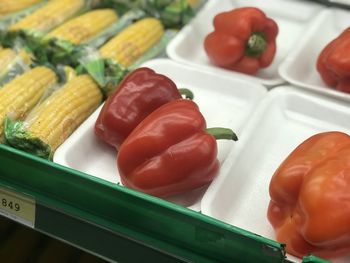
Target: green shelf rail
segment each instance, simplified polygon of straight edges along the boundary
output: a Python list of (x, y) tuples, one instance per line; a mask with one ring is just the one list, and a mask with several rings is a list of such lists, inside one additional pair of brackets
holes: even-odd
[[(103, 180), (28, 154), (9, 147), (5, 145), (0, 145), (0, 188), (28, 197), (35, 200), (35, 221), (33, 225), (35, 229), (62, 240), (89, 252), (111, 261), (122, 262), (139, 262), (143, 259), (154, 262), (258, 262), (264, 263), (289, 262), (285, 258), (284, 245), (279, 243), (180, 206)], [(325, 260), (313, 256), (304, 258), (304, 262), (321, 263)]]

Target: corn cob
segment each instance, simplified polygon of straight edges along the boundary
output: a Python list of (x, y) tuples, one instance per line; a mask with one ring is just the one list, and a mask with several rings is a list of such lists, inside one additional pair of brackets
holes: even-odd
[(198, 5), (201, 1), (199, 0), (187, 0), (187, 3), (192, 7), (194, 7)]
[(43, 0), (1, 0), (0, 3), (0, 16), (4, 16), (23, 10), (36, 4), (42, 1)]
[(88, 12), (78, 17), (72, 19), (58, 27), (49, 33), (44, 39), (48, 39), (55, 38), (68, 41), (74, 44), (81, 44), (86, 42), (92, 38), (118, 20), (117, 14), (111, 9), (101, 9)]
[(43, 33), (45, 33), (49, 31), (60, 24), (76, 14), (84, 8), (85, 2), (84, 0), (50, 0), (47, 4), (35, 11), (31, 14), (12, 25), (9, 29), (12, 32), (24, 30), (34, 30)]
[(14, 124), (12, 132), (11, 124), (7, 119), (6, 125), (9, 123), (9, 129), (5, 127), (5, 133), (7, 141), (13, 146), (41, 157), (51, 159), (54, 152), (85, 119), (98, 107), (102, 100), (102, 94), (98, 86), (89, 75), (81, 75), (72, 79), (61, 88), (55, 92), (35, 109), (31, 113), (25, 121)]
[(18, 58), (21, 58), (25, 65), (30, 65), (32, 61), (31, 55), (23, 49), (21, 49), (18, 53), (18, 55), (14, 50), (7, 48), (3, 49), (0, 49), (0, 77), (4, 75), (13, 64), (15, 64)]
[(0, 50), (0, 75), (1, 77), (4, 73), (15, 59), (16, 59), (17, 55), (15, 51), (11, 49), (8, 48)]
[(51, 70), (45, 67), (36, 67), (19, 76), (10, 82), (3, 86), (0, 90), (0, 141), (2, 140), (3, 134), (3, 125), (5, 117), (9, 114), (14, 119), (23, 118), (38, 102), (47, 90), (51, 87), (57, 83), (57, 77), (55, 73)]
[(136, 60), (140, 58), (143, 54), (160, 40), (164, 33), (164, 29), (161, 23), (158, 19), (154, 18), (145, 18), (129, 26), (113, 38), (100, 48), (100, 53), (103, 58), (112, 59), (120, 64), (125, 67), (132, 65)]

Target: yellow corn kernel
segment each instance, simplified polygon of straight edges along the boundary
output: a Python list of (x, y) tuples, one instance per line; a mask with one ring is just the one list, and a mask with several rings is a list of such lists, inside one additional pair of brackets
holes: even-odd
[(5, 116), (10, 115), (14, 119), (23, 118), (39, 101), (44, 94), (46, 90), (53, 86), (53, 85), (57, 83), (57, 77), (55, 73), (48, 68), (44, 67), (36, 67), (17, 77), (13, 80), (5, 85), (0, 89), (0, 141), (3, 135), (3, 127)]
[(32, 63), (33, 59), (33, 55), (25, 50), (26, 49), (20, 49), (18, 53), (19, 56), (26, 65), (30, 65)]
[(32, 6), (42, 1), (43, 0), (1, 0), (0, 3), (0, 16), (4, 16), (23, 10)]
[(8, 48), (0, 50), (0, 75), (1, 75), (7, 71), (9, 66), (15, 61), (17, 55), (16, 52), (11, 49)]
[(81, 75), (74, 78), (54, 93), (36, 108), (34, 112), (27, 118), (27, 131), (31, 138), (35, 138), (38, 139), (50, 147), (50, 151), (54, 152), (59, 145), (63, 143), (74, 130), (99, 106), (102, 101), (102, 94), (98, 86), (89, 75)]
[(201, 0), (187, 0), (188, 4), (192, 7), (194, 7), (198, 5), (200, 1)]
[(129, 26), (113, 38), (100, 48), (100, 53), (103, 58), (109, 58), (114, 60), (123, 66), (127, 67), (133, 64), (137, 60), (148, 50), (160, 40), (164, 33), (164, 29), (162, 23), (158, 19), (154, 18), (145, 18)]
[(31, 14), (27, 16), (11, 26), (10, 25), (9, 31), (31, 30), (36, 30), (44, 34), (73, 16), (77, 13), (83, 8), (85, 4), (85, 0), (51, 0), (42, 7), (38, 9)]
[(17, 58), (21, 58), (25, 65), (30, 65), (32, 61), (32, 58), (30, 54), (23, 49), (21, 49), (18, 53), (18, 54), (13, 50), (9, 48), (4, 48), (6, 49), (0, 49), (0, 76), (1, 76), (6, 73), (9, 68), (17, 61), (18, 61)]
[(56, 38), (68, 41), (74, 44), (80, 44), (84, 43), (88, 41), (104, 30), (112, 24), (118, 20), (118, 16), (113, 9), (101, 9), (97, 10), (91, 11), (70, 20), (55, 29), (48, 34), (45, 38), (46, 39)]

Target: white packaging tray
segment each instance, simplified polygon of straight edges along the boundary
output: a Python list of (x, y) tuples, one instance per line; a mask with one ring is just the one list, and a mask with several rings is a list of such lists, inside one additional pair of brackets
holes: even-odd
[(350, 100), (350, 95), (328, 87), (322, 80), (316, 69), (316, 64), (318, 56), (325, 46), (339, 35), (346, 28), (350, 25), (350, 11), (332, 8), (331, 8), (321, 12), (321, 13), (313, 22), (296, 47), (287, 57), (281, 65), (279, 69), (280, 75), (287, 81), (295, 85), (318, 92), (343, 99)]
[[(147, 62), (143, 65), (153, 69), (157, 72), (166, 75), (176, 83), (179, 88), (184, 87), (189, 88), (194, 94), (194, 100), (199, 106), (202, 113), (206, 119), (208, 127), (225, 127), (233, 129), (239, 137), (244, 126), (251, 113), (259, 101), (266, 95), (267, 91), (264, 86), (242, 80), (234, 79), (203, 72), (199, 70), (188, 67), (166, 59), (159, 59)], [(64, 165), (89, 174), (114, 183), (119, 183), (120, 179), (116, 164), (116, 157), (117, 153), (114, 149), (98, 139), (94, 134), (94, 125), (100, 111), (100, 107), (71, 135), (65, 143), (58, 148), (54, 156), (54, 162)], [(186, 194), (170, 198), (167, 200), (190, 208), (194, 210), (200, 210), (200, 201), (206, 188)], [(237, 143), (232, 141), (221, 141), (218, 141), (218, 158), (221, 163), (225, 162), (228, 153), (232, 147), (236, 147)]]
[[(275, 239), (274, 231), (267, 218), (267, 210), (270, 199), (269, 192), (269, 183), (274, 172), (291, 151), (307, 138), (319, 132), (335, 130), (350, 133), (350, 106), (346, 103), (318, 94), (314, 94), (288, 86), (281, 86), (270, 91), (255, 111), (240, 138), (240, 142), (229, 154), (226, 161), (222, 167), (222, 176), (215, 178), (202, 199), (201, 208), (202, 213), (236, 226), (271, 239)], [(350, 258), (334, 261), (340, 263), (350, 262)], [(300, 260), (288, 255), (290, 259), (300, 262)]]
[[(254, 0), (213, 0), (208, 2), (193, 20), (179, 32), (169, 44), (167, 48), (167, 52), (168, 56), (176, 61), (189, 64), (196, 67), (200, 67), (213, 72), (219, 75), (224, 75), (235, 78), (239, 77), (248, 79), (251, 81), (256, 81), (268, 87), (274, 86), (284, 82), (278, 72), (278, 67), (286, 56), (299, 42), (302, 39), (307, 27), (312, 20), (324, 7), (318, 4), (304, 1), (282, 0), (266, 0), (262, 1)], [(221, 12), (244, 6), (254, 6), (262, 9), (267, 15), (275, 20), (279, 27), (279, 34), (277, 38), (277, 52), (273, 62), (268, 68), (262, 69), (254, 76), (240, 73), (224, 69), (211, 64), (203, 48), (203, 41), (207, 34), (213, 31), (213, 27), (212, 22), (215, 15)]]

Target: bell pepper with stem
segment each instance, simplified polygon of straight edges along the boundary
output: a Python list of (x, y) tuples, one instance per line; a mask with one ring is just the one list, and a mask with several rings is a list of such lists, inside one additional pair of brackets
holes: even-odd
[(350, 142), (350, 136), (341, 132), (332, 131), (320, 133), (310, 137), (299, 145), (281, 164), (272, 177), (269, 188), (271, 199), (268, 209), (268, 218), (276, 232), (278, 242), (286, 243), (286, 251), (291, 254), (300, 257), (310, 254), (329, 259), (346, 255), (350, 255)]
[(132, 131), (146, 116), (159, 107), (167, 102), (181, 98), (183, 94), (189, 98), (193, 98), (193, 94), (187, 89), (178, 89), (175, 83), (165, 75), (159, 74), (149, 68), (143, 67), (135, 70), (128, 74), (118, 86), (116, 91), (107, 99), (101, 111), (95, 124), (95, 134), (102, 140), (118, 149), (121, 144)]
[(122, 183), (128, 187), (158, 197), (165, 197), (190, 191), (206, 185), (212, 181), (219, 171), (219, 162), (217, 158), (217, 146), (216, 139), (238, 140), (236, 136), (231, 129), (217, 128), (206, 129), (206, 122), (197, 105), (193, 101), (182, 99), (173, 101), (169, 102), (151, 113), (136, 127), (120, 147), (117, 157), (117, 164)]
[(216, 65), (231, 70), (249, 74), (253, 74), (257, 73), (259, 69), (268, 67), (272, 62), (275, 56), (276, 50), (276, 38), (278, 34), (278, 26), (276, 22), (266, 16), (264, 12), (257, 8), (251, 7), (243, 7), (220, 13), (215, 16), (213, 21), (214, 27), (214, 31), (208, 34), (204, 41), (204, 48), (210, 60)]
[(326, 45), (320, 53), (317, 60), (316, 68), (324, 82), (329, 86), (343, 92), (350, 93), (350, 32), (350, 27), (346, 28), (339, 36)]

